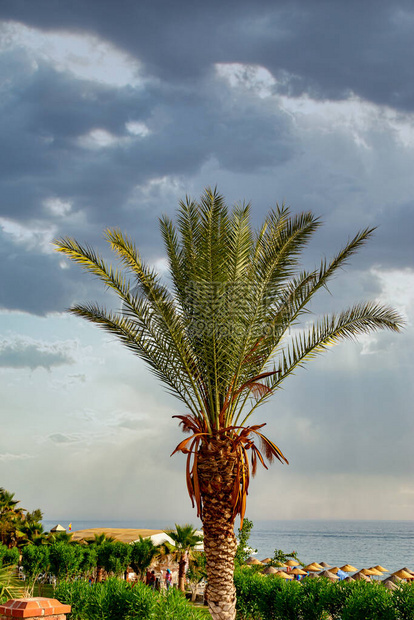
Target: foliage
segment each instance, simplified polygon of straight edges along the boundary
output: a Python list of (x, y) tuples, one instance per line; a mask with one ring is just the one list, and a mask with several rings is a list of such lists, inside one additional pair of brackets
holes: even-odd
[(50, 572), (55, 576), (58, 581), (72, 577), (73, 577), (79, 572), (79, 568), (82, 561), (82, 550), (77, 546), (63, 542), (55, 542), (49, 546), (49, 552)]
[(375, 618), (375, 620), (397, 620), (398, 618), (394, 602), (393, 594), (380, 583), (364, 583), (358, 587), (353, 588), (352, 594), (347, 600), (341, 613), (342, 620), (364, 620), (367, 618)]
[(297, 552), (293, 551), (290, 553), (286, 553), (279, 549), (275, 549), (273, 557), (269, 564), (272, 566), (279, 567), (285, 564), (288, 560), (293, 559), (300, 563), (298, 564), (304, 565), (297, 556)]
[(181, 591), (184, 591), (185, 587), (185, 568), (186, 562), (192, 558), (195, 547), (203, 540), (203, 537), (197, 534), (195, 528), (191, 525), (187, 524), (182, 526), (175, 524), (175, 530), (171, 529), (166, 531), (166, 532), (174, 542), (174, 547), (172, 547), (167, 543), (161, 546), (165, 548), (170, 556), (179, 563), (178, 586)]
[(135, 573), (138, 575), (139, 579), (143, 581), (145, 576), (146, 571), (150, 566), (153, 560), (159, 553), (159, 549), (155, 546), (150, 538), (144, 538), (140, 536), (138, 541), (134, 542), (130, 547), (131, 549), (129, 562)]
[(93, 546), (84, 546), (80, 547), (82, 555), (79, 567), (81, 574), (85, 577), (91, 576), (96, 568), (97, 564), (97, 549)]
[(393, 600), (397, 613), (399, 620), (412, 620), (414, 617), (414, 585), (412, 582), (408, 583), (400, 582), (399, 586), (393, 593)]
[(252, 552), (258, 551), (250, 548), (248, 544), (251, 532), (253, 528), (253, 522), (245, 517), (243, 522), (238, 529), (238, 545), (235, 557), (235, 564), (242, 565), (249, 558)]
[(111, 542), (107, 541), (97, 547), (98, 564), (103, 567), (108, 574), (116, 576), (120, 576), (127, 569), (131, 552), (131, 546), (125, 543), (118, 541)]
[(16, 567), (10, 566), (4, 566), (0, 568), (0, 604), (7, 602), (7, 600), (14, 598), (22, 598), (25, 593), (22, 584), (19, 580), (16, 575)]
[(62, 582), (56, 587), (55, 596), (60, 602), (72, 605), (71, 620), (120, 620), (203, 620), (205, 617), (203, 613), (191, 607), (179, 591), (171, 589), (168, 595), (154, 591), (140, 582), (132, 586), (124, 581), (111, 578), (103, 583), (91, 584), (81, 580), (73, 582)]
[(272, 575), (267, 576), (251, 572), (249, 568), (235, 570), (235, 583), (237, 591), (237, 601), (238, 617), (243, 620), (324, 620), (330, 617), (334, 620), (410, 620), (414, 619), (414, 583), (401, 583), (395, 591), (391, 592), (378, 582), (365, 582), (361, 581), (332, 583), (326, 579), (305, 579), (300, 582), (294, 581), (285, 581)]
[(21, 502), (15, 499), (14, 494), (9, 492), (4, 488), (0, 488), (0, 542), (10, 548), (17, 546), (21, 546), (33, 542), (44, 533), (41, 523), (43, 516), (40, 509), (29, 512), (17, 505)]
[(187, 571), (187, 577), (192, 595), (193, 602), (196, 598), (197, 591), (197, 587), (203, 579), (207, 579), (206, 562), (206, 557), (204, 552), (198, 551), (194, 551), (189, 561), (189, 567)]
[(322, 260), (320, 267), (310, 271), (300, 270), (299, 257), (320, 225), (318, 218), (308, 211), (293, 217), (284, 205), (271, 211), (258, 231), (251, 230), (249, 205), (236, 206), (231, 212), (216, 190), (207, 189), (198, 203), (189, 199), (180, 203), (177, 227), (166, 215), (160, 219), (160, 226), (168, 257), (173, 291), (169, 291), (154, 271), (144, 264), (132, 240), (117, 230), (106, 230), (106, 239), (124, 268), (122, 272), (107, 264), (91, 247), (82, 245), (70, 237), (55, 241), (56, 249), (79, 264), (117, 293), (122, 301), (122, 312), (115, 313), (95, 304), (79, 304), (70, 309), (72, 313), (94, 323), (119, 338), (124, 345), (146, 362), (158, 378), (186, 407), (190, 414), (178, 416), (183, 429), (192, 434), (176, 448), (188, 455), (187, 482), (189, 492), (201, 515), (202, 499), (198, 483), (197, 454), (213, 435), (227, 438), (237, 456), (239, 465), (232, 496), (234, 516), (239, 513), (243, 519), (249, 482), (248, 450), (250, 450), (253, 474), (259, 461), (286, 460), (278, 447), (261, 433), (261, 425), (247, 426), (248, 417), (300, 366), (339, 341), (382, 328), (398, 331), (402, 323), (401, 318), (393, 309), (373, 303), (358, 304), (332, 317), (325, 316), (291, 336), (289, 328), (307, 313), (307, 307), (314, 294), (325, 287), (333, 276), (373, 233), (372, 228), (361, 231), (329, 262)]
[(10, 549), (5, 545), (0, 544), (0, 566), (17, 565), (20, 558), (20, 554), (18, 548), (14, 547)]
[(27, 545), (21, 551), (22, 555), (21, 564), (28, 583), (28, 587), (33, 593), (33, 588), (36, 581), (40, 574), (44, 574), (48, 572), (49, 568), (49, 546), (43, 546)]

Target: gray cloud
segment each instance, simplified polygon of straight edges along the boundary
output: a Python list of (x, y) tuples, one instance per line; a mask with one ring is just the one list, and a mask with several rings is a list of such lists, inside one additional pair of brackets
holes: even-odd
[(49, 435), (49, 440), (57, 444), (70, 444), (77, 443), (81, 440), (79, 435), (71, 435), (59, 433), (57, 433)]
[(288, 0), (228, 3), (224, 5), (217, 0), (204, 5), (184, 2), (173, 6), (163, 0), (148, 5), (128, 0), (84, 3), (80, 0), (74, 0), (69, 6), (62, 1), (44, 0), (33, 5), (29, 0), (4, 0), (0, 12), (4, 19), (12, 19), (44, 29), (80, 30), (98, 34), (143, 61), (147, 69), (167, 81), (189, 81), (201, 73), (207, 72), (213, 62), (250, 62), (264, 65), (278, 78), (286, 92), (297, 94), (307, 93), (316, 98), (344, 98), (351, 92), (375, 102), (403, 109), (413, 109), (414, 97), (411, 76), (411, 60), (414, 44), (412, 36), (413, 6), (408, 0), (390, 2), (369, 0), (365, 2), (329, 3), (323, 0), (287, 2)]
[(50, 371), (52, 367), (71, 364), (76, 362), (70, 352), (65, 350), (67, 343), (46, 343), (18, 337), (0, 340), (0, 367), (17, 369), (22, 368), (27, 368), (34, 370), (37, 368), (43, 368)]

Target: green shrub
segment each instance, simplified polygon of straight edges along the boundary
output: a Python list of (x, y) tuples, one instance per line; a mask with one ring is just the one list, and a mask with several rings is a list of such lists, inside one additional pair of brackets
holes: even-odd
[(368, 619), (383, 620), (398, 620), (398, 617), (393, 598), (393, 593), (388, 590), (380, 583), (374, 583), (360, 582), (357, 584), (349, 584), (353, 586), (350, 596), (346, 600), (341, 616), (342, 620), (364, 620)]
[(329, 617), (326, 607), (331, 590), (330, 588), (331, 582), (325, 578), (319, 579), (304, 579), (300, 586), (301, 588), (298, 615), (302, 620), (324, 620)]
[(405, 583), (401, 582), (398, 587), (393, 593), (393, 600), (394, 604), (397, 614), (399, 620), (414, 620), (414, 584), (410, 583)]
[(154, 591), (141, 582), (132, 585), (116, 578), (112, 578), (102, 583), (90, 584), (86, 581), (80, 580), (73, 582), (62, 582), (55, 588), (55, 596), (60, 602), (72, 605), (72, 610), (68, 620), (120, 620), (205, 620), (205, 616), (202, 611), (194, 608), (187, 602), (183, 594), (175, 590), (171, 590), (168, 594)]

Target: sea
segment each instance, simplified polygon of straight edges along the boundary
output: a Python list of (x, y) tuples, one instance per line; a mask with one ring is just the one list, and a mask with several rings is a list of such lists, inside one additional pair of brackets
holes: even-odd
[[(248, 545), (254, 550), (254, 556), (261, 560), (267, 557), (272, 557), (277, 548), (286, 553), (296, 552), (299, 559), (305, 564), (324, 561), (333, 566), (352, 565), (358, 569), (371, 567), (379, 564), (392, 572), (404, 567), (414, 570), (414, 521), (326, 520), (274, 520), (270, 521), (254, 521)], [(68, 530), (70, 522), (72, 531), (96, 527), (167, 529), (172, 524), (155, 520), (136, 521), (68, 520), (42, 521), (46, 532), (59, 523)]]

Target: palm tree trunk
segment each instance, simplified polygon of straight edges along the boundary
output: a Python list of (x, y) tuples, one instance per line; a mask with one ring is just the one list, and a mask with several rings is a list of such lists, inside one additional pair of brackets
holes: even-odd
[(183, 592), (185, 592), (185, 571), (186, 561), (185, 557), (181, 556), (179, 562), (178, 583), (178, 589), (182, 591)]
[(234, 559), (237, 547), (236, 539), (234, 533), (234, 522), (231, 497), (235, 481), (236, 461), (235, 454), (231, 452), (231, 447), (226, 440), (213, 438), (201, 447), (198, 457), (198, 473), (203, 505), (202, 517), (204, 537), (204, 547), (206, 558), (207, 580), (207, 602), (211, 616), (215, 620), (234, 620), (236, 615), (236, 594), (233, 577), (234, 571)]

